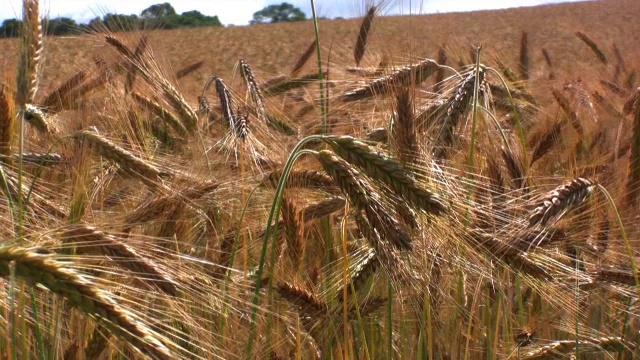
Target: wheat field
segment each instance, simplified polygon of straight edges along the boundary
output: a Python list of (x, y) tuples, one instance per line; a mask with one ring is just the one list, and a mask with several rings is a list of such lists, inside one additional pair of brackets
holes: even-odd
[(637, 25), (631, 16), (640, 5), (623, 0), (477, 13), (384, 18), (384, 2), (367, 6), (360, 19), (321, 21), (316, 35), (312, 21), (288, 24), (126, 33), (96, 32), (65, 38), (43, 38), (38, 0), (24, 0), (21, 38), (1, 41), (0, 96), (0, 357), (11, 359), (631, 359), (640, 354), (640, 282), (637, 265), (640, 255), (640, 96)]

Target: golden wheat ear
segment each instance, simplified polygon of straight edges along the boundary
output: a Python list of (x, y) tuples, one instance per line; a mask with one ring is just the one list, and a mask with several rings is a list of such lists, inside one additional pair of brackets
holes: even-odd
[(354, 51), (354, 59), (357, 67), (359, 66), (365, 52), (369, 35), (373, 21), (376, 15), (377, 11), (377, 6), (369, 6), (367, 13), (363, 19), (360, 27)]
[(538, 224), (545, 226), (551, 218), (572, 206), (577, 205), (585, 201), (587, 197), (592, 191), (596, 187), (596, 183), (584, 178), (577, 178), (568, 183), (561, 185), (544, 195), (529, 218), (529, 228)]
[(14, 103), (10, 93), (3, 84), (0, 84), (0, 156), (3, 161), (10, 161), (10, 157), (12, 153), (12, 142), (14, 134), (15, 112), (13, 107)]
[(130, 312), (124, 308), (105, 292), (101, 290), (86, 277), (67, 267), (62, 263), (48, 256), (39, 254), (33, 251), (15, 247), (1, 247), (0, 252), (0, 276), (7, 277), (10, 273), (10, 266), (14, 266), (16, 276), (28, 283), (34, 285), (40, 285), (65, 298), (74, 307), (87, 315), (95, 318), (112, 333), (135, 347), (138, 351), (149, 356), (154, 359), (174, 359), (170, 351), (161, 341), (157, 339), (153, 332)]
[(316, 43), (315, 38), (308, 46), (304, 52), (302, 53), (300, 57), (296, 62), (290, 74), (291, 77), (295, 77), (299, 75), (300, 71), (309, 60), (314, 53), (316, 49)]
[(33, 103), (38, 87), (38, 76), (39, 64), (43, 47), (42, 38), (42, 29), (39, 10), (39, 0), (23, 0), (23, 16), (22, 27), (20, 32), (22, 41), (21, 47), (20, 58), (18, 65), (17, 79), (16, 84), (17, 89), (16, 96), (16, 102), (21, 108), (28, 104)]
[(347, 92), (343, 96), (343, 101), (348, 102), (361, 100), (373, 97), (377, 95), (384, 95), (392, 93), (396, 87), (407, 86), (417, 86), (423, 82), (435, 72), (440, 67), (437, 63), (430, 59), (426, 59), (397, 71), (389, 75), (374, 80), (366, 85)]
[(531, 61), (530, 56), (528, 36), (528, 33), (523, 31), (521, 35), (520, 46), (520, 55), (519, 59), (520, 75), (523, 80), (529, 80), (530, 76), (530, 65)]

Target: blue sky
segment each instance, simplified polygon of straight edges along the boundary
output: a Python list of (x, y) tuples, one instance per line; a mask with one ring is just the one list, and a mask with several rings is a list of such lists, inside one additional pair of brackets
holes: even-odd
[[(124, 14), (138, 14), (144, 9), (152, 5), (169, 1), (178, 13), (193, 10), (197, 10), (206, 15), (218, 15), (222, 23), (227, 24), (243, 25), (248, 23), (253, 13), (271, 4), (278, 4), (284, 1), (293, 4), (311, 16), (310, 0), (155, 0), (41, 0), (41, 11), (48, 13), (50, 18), (59, 17), (70, 17), (79, 22), (85, 22), (95, 17), (109, 12)], [(385, 14), (416, 14), (453, 12), (528, 6), (580, 0), (486, 0), (482, 1), (470, 0), (382, 0), (375, 3), (384, 3)], [(316, 0), (316, 10), (320, 16), (332, 17), (356, 17), (364, 14), (367, 2), (371, 4), (372, 0)], [(21, 0), (0, 0), (0, 21), (21, 16)]]

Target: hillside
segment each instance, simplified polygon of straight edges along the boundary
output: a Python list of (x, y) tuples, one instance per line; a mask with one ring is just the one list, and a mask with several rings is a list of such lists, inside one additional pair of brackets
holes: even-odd
[[(364, 62), (375, 67), (383, 54), (396, 61), (420, 57), (437, 58), (438, 49), (442, 44), (448, 49), (450, 62), (457, 62), (459, 58), (470, 63), (468, 46), (482, 44), (485, 56), (498, 57), (507, 65), (516, 66), (521, 32), (526, 31), (529, 35), (533, 80), (548, 72), (540, 49), (545, 48), (551, 56), (556, 72), (571, 76), (577, 64), (587, 63), (594, 66), (594, 72), (599, 70), (597, 61), (589, 49), (573, 33), (582, 31), (595, 41), (614, 62), (612, 44), (616, 44), (629, 65), (640, 57), (640, 23), (631, 15), (640, 13), (640, 2), (632, 0), (610, 0), (606, 1), (581, 2), (514, 9), (465, 13), (383, 17), (376, 19), (369, 47)], [(196, 94), (210, 75), (230, 78), (235, 61), (242, 58), (252, 65), (261, 79), (288, 73), (296, 60), (313, 39), (313, 25), (309, 22), (302, 22), (223, 28), (210, 28), (152, 31), (148, 33), (151, 47), (159, 58), (177, 70), (202, 59), (204, 66), (179, 84), (189, 94)], [(92, 55), (103, 55), (109, 50), (96, 35), (83, 35), (71, 38), (52, 38), (46, 43), (45, 58), (48, 65), (44, 67), (42, 85), (54, 86), (75, 72), (80, 67), (90, 67)], [(325, 58), (329, 55), (335, 67), (353, 65), (353, 50), (360, 19), (345, 20), (326, 20), (320, 22), (321, 40)], [(3, 51), (0, 60), (0, 79), (13, 77), (17, 48), (17, 40), (5, 39), (0, 42)], [(313, 71), (313, 62), (309, 62), (309, 71)], [(138, 36), (123, 33), (123, 37)]]

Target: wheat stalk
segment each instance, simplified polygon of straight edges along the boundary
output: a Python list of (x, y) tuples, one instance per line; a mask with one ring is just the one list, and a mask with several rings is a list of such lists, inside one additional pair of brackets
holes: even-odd
[(157, 339), (153, 332), (130, 312), (121, 306), (84, 276), (66, 267), (49, 256), (41, 255), (33, 251), (15, 247), (0, 247), (0, 276), (9, 277), (9, 262), (15, 262), (15, 275), (30, 284), (43, 286), (53, 292), (63, 297), (76, 308), (90, 316), (94, 317), (108, 330), (133, 346), (139, 351), (155, 359), (172, 359), (173, 357), (170, 351), (161, 341)]

